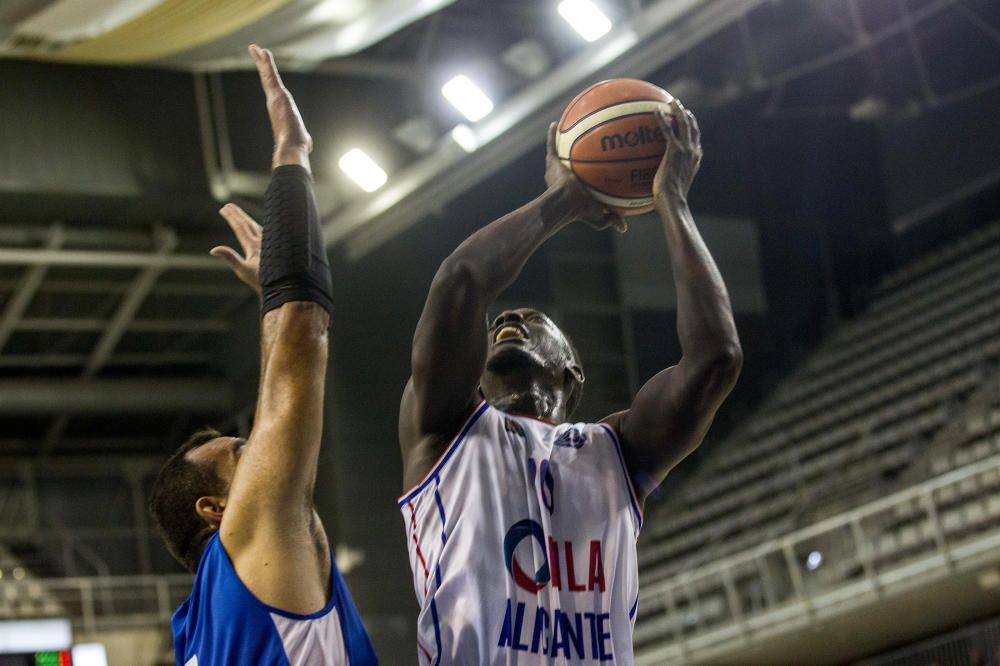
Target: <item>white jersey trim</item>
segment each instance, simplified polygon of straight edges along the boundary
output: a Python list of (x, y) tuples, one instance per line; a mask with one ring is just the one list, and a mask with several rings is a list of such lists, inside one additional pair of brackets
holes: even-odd
[(349, 665), (339, 614), (336, 608), (322, 617), (305, 620), (297, 620), (271, 612), (270, 616), (280, 639), (290, 666), (305, 666), (322, 663), (345, 666)]
[(635, 536), (637, 540), (643, 524), (644, 517), (642, 510), (638, 502), (633, 483), (625, 463), (621, 445), (618, 435), (614, 428), (605, 423), (598, 424), (606, 431), (614, 443), (617, 456), (620, 463), (622, 472), (629, 497), (630, 503), (634, 513), (633, 517), (635, 521)]
[(422, 480), (409, 491), (400, 496), (397, 501), (400, 508), (401, 508), (422, 492), (425, 487), (436, 477), (458, 449), (464, 440), (467, 433), (490, 406), (486, 401), (482, 400), (459, 432), (453, 439), (432, 468), (427, 472)]

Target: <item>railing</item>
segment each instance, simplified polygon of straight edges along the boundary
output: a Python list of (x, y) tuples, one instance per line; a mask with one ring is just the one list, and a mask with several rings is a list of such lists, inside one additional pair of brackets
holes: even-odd
[(640, 614), (635, 633), (636, 663), (649, 665), (711, 660), (729, 652), (876, 602), (883, 598), (935, 581), (957, 571), (1000, 560), (1000, 455), (996, 455), (843, 513), (744, 552), (652, 584), (641, 589)]
[(1000, 620), (994, 619), (939, 636), (858, 662), (853, 666), (910, 666), (914, 664), (937, 664), (941, 666), (982, 666), (999, 663), (995, 658), (1000, 658)]
[(120, 576), (9, 580), (5, 577), (0, 584), (0, 619), (27, 617), (70, 617), (76, 629), (89, 633), (105, 630), (150, 627), (166, 627), (173, 611), (190, 592), (193, 578), (185, 574), (156, 576)]

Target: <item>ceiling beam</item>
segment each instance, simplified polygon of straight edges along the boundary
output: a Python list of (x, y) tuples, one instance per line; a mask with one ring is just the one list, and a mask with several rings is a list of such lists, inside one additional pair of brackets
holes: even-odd
[[(195, 332), (200, 333), (215, 332), (222, 333), (227, 331), (232, 327), (229, 321), (210, 319), (134, 319), (127, 327), (128, 332), (141, 333), (186, 333)], [(17, 330), (24, 331), (67, 332), (88, 332), (104, 330), (108, 324), (107, 320), (100, 318), (66, 317), (40, 317), (36, 318), (22, 318), (16, 326)]]
[[(163, 456), (143, 454), (120, 454), (111, 455), (92, 454), (85, 456), (61, 455), (50, 456), (44, 461), (40, 461), (34, 456), (4, 456), (4, 464), (0, 476), (5, 482), (26, 474), (44, 478), (59, 477), (68, 477), (72, 478), (89, 477), (107, 478), (112, 477), (124, 477), (127, 470), (155, 472), (163, 461)], [(8, 443), (29, 444), (31, 440), (14, 440), (0, 439), (0, 450)]]
[[(203, 297), (223, 297), (244, 300), (251, 294), (242, 285), (234, 280), (231, 284), (212, 284), (189, 282), (157, 282), (152, 293)], [(94, 293), (101, 294), (122, 293), (128, 290), (129, 285), (127, 281), (104, 280), (82, 280), (48, 279), (41, 283), (39, 291), (45, 293)], [(21, 280), (7, 279), (0, 279), (0, 291), (15, 291)]]
[(63, 245), (72, 246), (96, 247), (106, 249), (113, 247), (123, 247), (129, 249), (148, 249), (154, 245), (154, 236), (151, 232), (131, 229), (120, 229), (89, 227), (68, 227), (55, 223), (47, 226), (37, 225), (3, 225), (0, 229), (0, 245), (30, 245), (48, 241), (57, 233), (63, 238)]
[[(126, 366), (160, 366), (183, 365), (203, 365), (212, 363), (216, 359), (212, 354), (203, 352), (134, 352), (113, 354), (107, 365)], [(62, 353), (33, 354), (0, 355), (0, 368), (70, 368), (84, 365), (90, 356), (86, 354)]]
[(206, 413), (225, 412), (233, 407), (233, 392), (229, 385), (220, 381), (195, 380), (151, 379), (65, 380), (61, 379), (40, 380), (19, 378), (15, 380), (0, 380), (0, 415), (42, 415), (65, 414), (89, 415), (112, 414), (168, 414), (182, 412)]
[[(15, 290), (14, 294), (7, 304), (0, 319), (0, 351), (4, 347), (18, 326), (21, 319), (40, 287), (49, 268), (47, 264), (38, 263), (28, 268)], [(64, 241), (61, 225), (54, 225), (51, 230), (49, 238), (46, 246), (48, 250), (58, 250)]]
[[(112, 353), (124, 334), (164, 269), (161, 264), (153, 264), (142, 270), (133, 280), (129, 289), (126, 293), (95, 346), (83, 372), (83, 378), (92, 378), (100, 371), (111, 357)], [(157, 257), (163, 259), (169, 258), (178, 243), (176, 234), (166, 229), (158, 229)]]
[(10, 248), (0, 248), (0, 265), (24, 265), (47, 264), (53, 266), (88, 266), (110, 268), (145, 268), (205, 270), (229, 270), (225, 263), (207, 255), (186, 255), (178, 254), (166, 255), (153, 252), (119, 252), (99, 251)]

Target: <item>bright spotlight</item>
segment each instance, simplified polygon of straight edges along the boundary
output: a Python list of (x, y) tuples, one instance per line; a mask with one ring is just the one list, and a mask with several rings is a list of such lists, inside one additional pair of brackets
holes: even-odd
[(381, 187), (387, 180), (387, 175), (372, 158), (359, 148), (354, 148), (343, 155), (338, 162), (340, 169), (346, 174), (359, 186), (367, 192), (373, 192)]
[(459, 75), (446, 82), (441, 90), (443, 96), (465, 116), (470, 122), (476, 122), (490, 113), (493, 108), (493, 102), (472, 80), (463, 75)]
[(594, 42), (612, 29), (612, 22), (598, 7), (589, 0), (563, 0), (558, 6), (558, 12), (587, 42)]
[(813, 551), (809, 553), (806, 562), (806, 568), (810, 571), (814, 571), (822, 565), (823, 561), (823, 554), (819, 551)]
[(474, 152), (479, 146), (478, 138), (473, 130), (468, 126), (464, 124), (459, 124), (451, 132), (452, 139), (464, 150), (468, 153)]

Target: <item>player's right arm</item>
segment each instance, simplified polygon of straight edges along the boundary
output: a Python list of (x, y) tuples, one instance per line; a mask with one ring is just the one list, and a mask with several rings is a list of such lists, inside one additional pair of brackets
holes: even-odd
[[(283, 86), (270, 53), (251, 46), (265, 94), (275, 142), (271, 188), (284, 187), (280, 197), (270, 193), (259, 257), (261, 275), (254, 286), (254, 265), (238, 264), (223, 250), (213, 251), (228, 261), (243, 281), (260, 289), (264, 313), (261, 324), (262, 365), (257, 410), (254, 426), (235, 471), (220, 527), (221, 540), (242, 582), (263, 602), (291, 612), (308, 613), (320, 610), (327, 602), (331, 564), (325, 537), (312, 505), (320, 449), (329, 319), (329, 273), (326, 269), (326, 291), (311, 295), (312, 286), (323, 282), (283, 278), (316, 269), (302, 258), (308, 254), (288, 247), (325, 251), (315, 243), (319, 230), (312, 218), (309, 153), (312, 144), (290, 94)], [(253, 220), (234, 226), (239, 217), (232, 208), (223, 213), (232, 226), (253, 237)], [(267, 236), (285, 238), (284, 246)]]
[(608, 213), (591, 197), (558, 161), (554, 145), (555, 129), (553, 125), (549, 133), (546, 173), (547, 190), (534, 200), (477, 231), (462, 243), (440, 266), (432, 282), (424, 308), (415, 331), (411, 361), (412, 375), (404, 391), (400, 412), (399, 434), (404, 466), (404, 489), (412, 487), (424, 477), (479, 401), (478, 388), (488, 349), (484, 326), (488, 308), (503, 291), (516, 280), (526, 262), (543, 242), (575, 219), (599, 228), (613, 226), (624, 228), (624, 223), (616, 216)]

